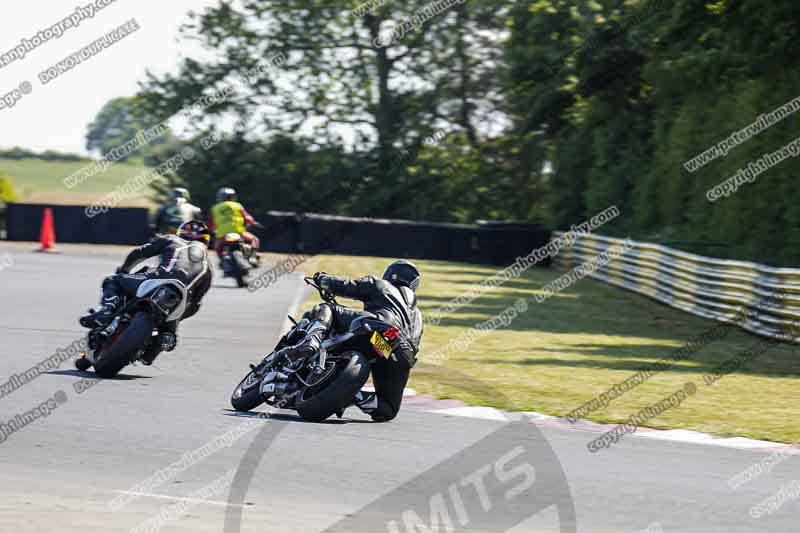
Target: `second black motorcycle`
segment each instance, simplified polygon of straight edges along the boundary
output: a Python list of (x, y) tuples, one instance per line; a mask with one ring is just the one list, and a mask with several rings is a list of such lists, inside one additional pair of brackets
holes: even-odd
[[(369, 377), (371, 363), (379, 358), (402, 358), (414, 362), (417, 350), (399, 329), (377, 318), (364, 317), (354, 320), (347, 332), (337, 333), (330, 331), (317, 354), (303, 358), (293, 359), (287, 355), (287, 347), (292, 346), (304, 338), (305, 332), (293, 318), (289, 317), (295, 325), (289, 332), (280, 339), (274, 350), (257, 365), (251, 365), (251, 370), (237, 386), (231, 398), (231, 405), (238, 411), (249, 411), (264, 403), (279, 408), (296, 410), (304, 420), (320, 422), (335, 414), (341, 415), (344, 409), (350, 405)], [(327, 302), (336, 304), (334, 295), (317, 285), (312, 278), (305, 278), (306, 283), (318, 290), (322, 299)]]

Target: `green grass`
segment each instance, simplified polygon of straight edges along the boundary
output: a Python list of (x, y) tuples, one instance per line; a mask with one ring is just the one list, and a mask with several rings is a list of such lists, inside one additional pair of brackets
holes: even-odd
[[(443, 318), (439, 326), (426, 326), (419, 363), (413, 372), (410, 386), (423, 393), (462, 400), (470, 404), (563, 416), (613, 385), (634, 374), (640, 366), (668, 355), (689, 339), (711, 329), (717, 324), (676, 310), (639, 295), (587, 279), (538, 305), (532, 298), (536, 291), (560, 274), (546, 269), (533, 269)], [(712, 387), (703, 384), (703, 375), (761, 339), (733, 329), (726, 336), (703, 347), (688, 360), (658, 374), (587, 418), (600, 422), (622, 422), (642, 408), (662, 400), (690, 380), (697, 384), (697, 393), (677, 407), (648, 422), (648, 427), (693, 429), (722, 436), (741, 436), (785, 442), (800, 440), (800, 422), (796, 416), (800, 390), (800, 351), (797, 346), (779, 345), (758, 358), (746, 370), (724, 377)], [(495, 272), (494, 268), (434, 261), (418, 261), (424, 275), (418, 298), (423, 313), (429, 313)], [(464, 352), (453, 355), (440, 365), (426, 364), (427, 357), (450, 339), (463, 334), (476, 323), (493, 317), (520, 297), (530, 298), (529, 310), (510, 325), (479, 339)], [(381, 258), (320, 255), (309, 260), (297, 269), (309, 273), (324, 271), (346, 276), (379, 275), (389, 260)], [(360, 309), (359, 302), (342, 302)], [(305, 307), (319, 300), (315, 294)], [(500, 390), (506, 399), (500, 398), (492, 389)]]
[[(89, 164), (89, 162), (67, 162), (47, 161), (39, 159), (26, 159), (20, 160), (0, 158), (0, 170), (10, 177), (19, 202), (63, 204), (89, 204), (101, 198), (129, 180), (148, 169), (140, 164), (117, 163), (109, 167), (105, 172), (97, 174), (71, 189), (67, 189), (63, 183), (63, 179)], [(150, 206), (151, 203), (146, 192), (135, 198), (126, 199), (121, 205), (126, 206)]]

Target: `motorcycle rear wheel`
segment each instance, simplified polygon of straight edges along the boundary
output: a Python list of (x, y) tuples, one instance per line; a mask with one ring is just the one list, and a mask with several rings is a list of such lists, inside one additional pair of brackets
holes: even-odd
[(249, 263), (248, 262), (241, 251), (238, 250), (233, 252), (232, 257), (232, 271), (238, 287), (241, 288), (247, 286), (247, 275)]
[(95, 356), (94, 369), (96, 375), (103, 378), (111, 378), (117, 375), (121, 369), (130, 363), (137, 352), (145, 347), (152, 336), (154, 325), (152, 320), (146, 312), (139, 312), (134, 317), (126, 329), (114, 340), (110, 346)]
[(323, 389), (307, 388), (298, 395), (295, 406), (302, 419), (312, 422), (321, 422), (347, 407), (366, 382), (370, 373), (370, 367), (368, 358), (357, 351), (348, 351), (341, 356), (346, 362), (329, 383)]

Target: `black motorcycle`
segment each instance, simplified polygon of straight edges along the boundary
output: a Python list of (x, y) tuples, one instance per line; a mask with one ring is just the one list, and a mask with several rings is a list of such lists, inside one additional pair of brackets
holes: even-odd
[(187, 289), (181, 281), (174, 279), (150, 279), (141, 284), (135, 297), (125, 299), (121, 308), (106, 327), (99, 327), (89, 331), (87, 341), (88, 351), (75, 361), (75, 365), (78, 370), (85, 371), (92, 367), (98, 376), (104, 378), (114, 377), (127, 365), (139, 360), (153, 359), (160, 349), (158, 338), (158, 327), (165, 322), (178, 319), (183, 316), (187, 303)]
[[(317, 355), (294, 360), (286, 354), (287, 348), (301, 341), (305, 336), (305, 332), (295, 319), (289, 315), (294, 327), (280, 339), (274, 350), (257, 365), (251, 365), (251, 370), (237, 386), (231, 398), (231, 405), (238, 411), (249, 411), (264, 403), (279, 408), (296, 410), (303, 419), (319, 423), (334, 414), (341, 415), (345, 408), (350, 405), (369, 377), (371, 362), (381, 358), (405, 358), (413, 364), (417, 350), (399, 329), (379, 319), (365, 317), (354, 320), (347, 332), (337, 334), (332, 332), (323, 340), (321, 349)], [(336, 300), (333, 294), (316, 284), (313, 279), (306, 277), (305, 282), (317, 290), (324, 301), (335, 304)]]

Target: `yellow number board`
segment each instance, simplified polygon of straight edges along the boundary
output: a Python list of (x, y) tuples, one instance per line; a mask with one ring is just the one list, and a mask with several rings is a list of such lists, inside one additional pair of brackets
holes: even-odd
[(378, 331), (375, 331), (371, 339), (371, 343), (377, 348), (381, 351), (385, 358), (389, 358), (392, 352), (392, 348), (390, 344), (386, 341)]

